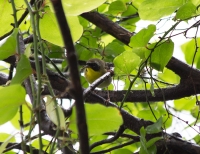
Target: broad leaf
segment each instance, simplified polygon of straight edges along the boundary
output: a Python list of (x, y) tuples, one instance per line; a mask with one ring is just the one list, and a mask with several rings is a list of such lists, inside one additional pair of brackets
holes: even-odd
[(82, 1), (78, 0), (62, 0), (62, 3), (66, 14), (72, 16), (76, 16), (81, 14), (85, 12), (88, 12), (96, 8), (105, 2), (107, 0), (80, 0)]
[(10, 144), (10, 140), (11, 142), (16, 134), (10, 136), (1, 144), (0, 149), (0, 153), (2, 154), (4, 150), (5, 150), (7, 145), (8, 145), (9, 142)]
[[(31, 121), (31, 115), (32, 109), (30, 104), (28, 103), (24, 103), (23, 105), (22, 103), (23, 118), (24, 125), (25, 124), (30, 123)], [(12, 123), (12, 124), (16, 129), (20, 130), (19, 120), (20, 114), (18, 111), (15, 116), (14, 116), (10, 122)], [(30, 127), (29, 126), (27, 127), (22, 128), (25, 130), (29, 130)]]
[[(61, 33), (56, 19), (55, 16), (55, 14), (51, 12), (48, 8), (46, 8), (46, 12), (42, 18), (40, 20), (40, 30), (42, 38), (50, 42), (59, 46), (64, 46)], [(67, 16), (67, 21), (69, 25), (71, 34), (74, 42), (75, 42), (81, 37), (83, 32), (83, 28), (82, 25), (80, 25), (78, 18), (79, 17), (73, 16)]]
[(180, 81), (180, 77), (177, 75), (172, 71), (166, 68), (165, 67), (163, 72), (158, 74), (159, 79), (166, 82), (173, 84), (178, 84)]
[[(119, 126), (123, 123), (122, 118), (120, 114), (120, 112), (117, 108), (109, 107), (105, 107), (101, 105), (97, 104), (92, 104), (94, 105), (89, 104), (85, 104), (86, 116), (87, 117), (88, 131), (90, 136), (95, 135), (99, 135), (104, 133), (107, 132), (117, 130), (115, 129), (120, 127)], [(70, 126), (69, 124), (70, 129), (77, 133), (76, 122), (76, 110), (74, 109), (73, 113), (72, 111), (72, 115), (70, 118)]]
[(164, 1), (166, 0), (160, 1), (162, 0), (144, 0), (140, 5), (138, 9), (138, 12), (141, 19), (146, 20), (158, 20), (163, 17), (172, 14), (177, 9), (184, 4), (185, 1), (183, 0), (170, 0)]
[(195, 39), (193, 39), (188, 42), (184, 43), (181, 47), (182, 50), (185, 56), (185, 59), (188, 64), (192, 64), (193, 58), (195, 54), (194, 64), (196, 64), (197, 68), (200, 68), (200, 48), (197, 47), (200, 45), (200, 38), (196, 38), (196, 42)]
[(19, 84), (14, 84), (16, 85), (12, 85), (5, 87), (0, 87), (0, 103), (0, 124), (2, 124), (10, 120), (14, 117), (18, 110), (18, 107), (25, 102), (25, 97), (26, 93), (23, 87)]
[(125, 3), (122, 1), (119, 0), (117, 1), (112, 2), (109, 6), (109, 10), (108, 13), (114, 14), (118, 14), (122, 12), (126, 11), (127, 8), (126, 7)]
[(174, 106), (176, 109), (177, 110), (181, 111), (182, 110), (186, 110), (190, 111), (192, 108), (193, 110), (193, 108), (196, 104), (196, 98), (192, 97), (187, 99), (186, 98), (182, 98), (180, 99), (174, 100)]
[[(52, 98), (49, 96), (47, 96), (46, 107), (47, 114), (52, 122), (56, 125), (58, 126), (58, 124), (61, 130), (65, 130), (66, 128), (65, 121), (65, 117), (63, 112), (60, 106), (56, 104), (55, 104), (54, 100), (55, 102), (54, 98)], [(57, 113), (58, 111), (58, 115)]]
[(140, 141), (141, 145), (139, 154), (149, 154), (146, 143), (147, 143), (145, 136), (146, 136), (146, 131), (143, 126), (140, 130)]
[(0, 42), (0, 60), (2, 60), (8, 58), (10, 56), (15, 54), (16, 53), (17, 37), (18, 33), (18, 29), (16, 28), (15, 28), (12, 34), (6, 38), (1, 41)]
[[(14, 19), (12, 13), (13, 15), (13, 11), (11, 3), (10, 4), (8, 0), (0, 0), (0, 23), (4, 23), (2, 24), (1, 25), (0, 32), (0, 36), (2, 36), (7, 33), (13, 29), (13, 25), (12, 27), (11, 23), (14, 23)], [(22, 7), (26, 5), (25, 4), (24, 0), (15, 0), (14, 3), (15, 3), (15, 7), (17, 10), (16, 15), (17, 13), (18, 21), (21, 16), (23, 12), (24, 14), (24, 8)]]
[[(42, 139), (42, 146), (43, 144), (42, 149), (43, 150), (47, 152), (45, 153), (50, 153), (51, 148), (48, 147), (51, 146), (52, 143), (48, 140), (43, 138)], [(41, 146), (39, 139), (38, 137), (37, 139), (36, 139), (31, 142), (31, 146), (37, 149), (39, 149)], [(54, 146), (54, 150), (56, 147), (57, 146)]]
[[(5, 140), (11, 136), (11, 134), (4, 133), (0, 133), (0, 142), (4, 142)], [(16, 142), (15, 138), (11, 138), (13, 139), (9, 139), (11, 140), (9, 141), (13, 143)], [(19, 122), (18, 123), (19, 125)]]
[(109, 56), (115, 57), (124, 52), (125, 51), (124, 47), (118, 42), (114, 41), (110, 43), (106, 46), (105, 50), (105, 54)]
[[(164, 68), (167, 64), (171, 58), (173, 54), (174, 47), (174, 43), (170, 40), (167, 41), (160, 44), (154, 49), (152, 53), (150, 51), (149, 51), (145, 53), (145, 57), (148, 58), (149, 56), (150, 55), (149, 61), (151, 66), (157, 70), (159, 71), (163, 71)], [(155, 47), (153, 46), (156, 44), (151, 44), (149, 48), (151, 49)], [(149, 54), (151, 53), (151, 55)]]
[(184, 20), (189, 18), (193, 15), (195, 15), (196, 11), (196, 7), (192, 2), (188, 2), (181, 7), (179, 9), (176, 14), (176, 19), (179, 19)]
[(16, 72), (15, 76), (14, 77), (11, 82), (11, 84), (20, 84), (32, 73), (32, 69), (28, 58), (24, 55), (20, 55), (20, 60), (17, 65)]
[(149, 25), (148, 27), (141, 30), (135, 35), (131, 37), (131, 40), (129, 44), (131, 47), (145, 47), (154, 34), (154, 33), (156, 30), (156, 26), (154, 25)]
[(139, 66), (139, 65), (141, 61), (140, 57), (136, 55), (136, 54), (131, 51), (125, 51), (114, 59), (114, 64), (115, 66), (114, 71), (117, 75), (121, 76), (119, 75), (130, 75), (131, 72), (138, 66)]
[[(154, 122), (155, 121), (156, 121), (154, 116), (153, 115), (151, 110), (149, 109), (144, 109), (142, 110), (141, 110), (138, 112), (137, 117), (147, 120), (150, 120)], [(158, 110), (153, 110), (154, 113), (156, 117), (160, 117), (160, 114)]]
[(162, 117), (161, 117), (156, 121), (157, 122), (153, 124), (146, 127), (146, 131), (148, 134), (152, 134), (157, 133), (161, 131), (162, 123)]

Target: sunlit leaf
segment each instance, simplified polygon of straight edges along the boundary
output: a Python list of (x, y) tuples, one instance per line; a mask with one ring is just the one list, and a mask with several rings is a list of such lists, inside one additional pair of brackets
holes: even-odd
[[(2, 36), (7, 33), (13, 29), (13, 25), (12, 27), (11, 22), (12, 24), (14, 23), (14, 19), (12, 13), (13, 15), (13, 11), (11, 3), (10, 4), (8, 0), (0, 0), (0, 23), (3, 23), (3, 25), (1, 25), (0, 32), (0, 36)], [(25, 7), (24, 8), (25, 4), (24, 0), (17, 0), (13, 3), (15, 3), (15, 7), (17, 10), (16, 14), (17, 14), (18, 19), (17, 19), (18, 21), (20, 17), (24, 11)]]
[[(32, 109), (30, 104), (26, 103), (24, 103), (23, 105), (22, 103), (23, 120), (24, 124), (30, 123), (31, 121), (31, 115)], [(15, 128), (19, 130), (20, 130), (19, 120), (20, 114), (18, 111), (14, 117), (13, 117), (11, 121), (10, 121)], [(24, 127), (24, 130), (29, 130), (30, 127)]]
[[(55, 14), (51, 12), (48, 8), (46, 8), (46, 12), (42, 18), (41, 17), (40, 24), (40, 31), (42, 38), (52, 43), (63, 47), (64, 46), (61, 33), (56, 19), (55, 16)], [(78, 17), (74, 16), (67, 16), (67, 21), (69, 25), (71, 34), (74, 42), (76, 42), (81, 36), (83, 32), (83, 28), (81, 24), (79, 22)]]
[(0, 60), (2, 60), (9, 57), (10, 56), (15, 54), (16, 52), (16, 47), (17, 43), (16, 45), (17, 41), (18, 30), (19, 29), (15, 28), (12, 34), (6, 38), (1, 41), (0, 42)]
[(125, 51), (114, 59), (114, 64), (115, 66), (114, 71), (117, 75), (121, 76), (119, 75), (129, 75), (138, 65), (139, 67), (139, 65), (141, 61), (140, 57), (136, 55), (136, 54), (131, 51)]
[(145, 47), (154, 34), (155, 30), (156, 30), (156, 26), (154, 25), (149, 25), (148, 27), (141, 30), (135, 35), (132, 36), (129, 44), (131, 47)]
[(145, 136), (146, 138), (146, 131), (143, 126), (140, 130), (140, 141), (141, 145), (139, 154), (149, 154), (146, 143), (147, 143)]
[(1, 144), (0, 149), (0, 153), (4, 153), (3, 152), (6, 148), (6, 147), (11, 140), (13, 140), (13, 138), (16, 134), (12, 135), (11, 135)]
[(28, 58), (24, 55), (20, 55), (20, 60), (17, 65), (16, 72), (15, 76), (14, 77), (11, 82), (11, 84), (20, 84), (32, 73), (32, 69)]
[[(42, 138), (42, 146), (43, 144), (42, 149), (49, 153), (50, 151), (51, 145), (50, 141), (49, 141), (46, 139)], [(37, 139), (36, 139), (31, 142), (31, 147), (32, 145), (34, 149), (35, 148), (39, 149), (41, 147), (40, 142), (38, 137)]]
[(26, 93), (23, 87), (19, 84), (14, 84), (16, 85), (12, 85), (5, 87), (0, 87), (0, 103), (0, 124), (2, 124), (10, 120), (14, 117), (18, 110), (18, 107), (25, 102), (25, 97)]
[(58, 124), (61, 130), (65, 130), (66, 129), (65, 118), (64, 114), (60, 106), (56, 104), (55, 105), (54, 99), (49, 96), (47, 96), (46, 107), (47, 114), (52, 122), (58, 126)]
[(165, 67), (163, 72), (158, 74), (159, 79), (166, 82), (173, 84), (178, 84), (180, 81), (180, 77), (177, 75), (172, 71), (166, 68)]
[(106, 46), (105, 50), (105, 54), (110, 56), (111, 54), (112, 57), (116, 57), (117, 56), (126, 50), (124, 48), (122, 45), (115, 41), (114, 41), (110, 43)]
[(158, 20), (162, 17), (172, 14), (176, 9), (183, 5), (185, 1), (183, 0), (169, 0), (165, 1), (155, 0), (144, 0), (140, 5), (138, 9), (138, 12), (141, 19), (146, 20)]
[(105, 2), (107, 0), (80, 0), (82, 1), (78, 0), (62, 0), (62, 3), (66, 14), (69, 15), (76, 16), (81, 14), (85, 12), (88, 12), (96, 8)]
[(128, 149), (123, 149), (122, 148), (112, 151), (112, 154), (133, 154), (133, 151), (132, 151)]
[[(145, 53), (145, 57), (148, 58), (149, 56), (150, 55), (150, 58), (149, 59), (150, 65), (154, 68), (159, 71), (163, 71), (164, 68), (167, 64), (171, 58), (173, 54), (174, 48), (174, 43), (170, 40), (167, 41), (162, 43), (156, 47), (153, 51), (151, 55), (150, 54), (152, 52), (149, 51)], [(154, 48), (153, 46), (156, 44), (152, 44), (151, 43), (150, 48)]]
[[(103, 134), (103, 133), (116, 130), (116, 128), (120, 128), (119, 127), (122, 123), (122, 118), (120, 114), (120, 112), (117, 108), (109, 107), (105, 107), (101, 105), (97, 104), (92, 105), (90, 104), (85, 104), (86, 116), (87, 117), (88, 131), (90, 136), (95, 135)], [(75, 132), (77, 133), (76, 124), (76, 111), (75, 109), (72, 113), (72, 115), (70, 118), (70, 123), (69, 127)]]
[(156, 121), (155, 117), (154, 116), (155, 114), (156, 117), (160, 117), (160, 115), (159, 111), (155, 110), (153, 110), (154, 114), (153, 116), (153, 114), (151, 110), (147, 109), (142, 109), (144, 110), (140, 110), (137, 115), (138, 117), (143, 119), (152, 121)]
[(174, 107), (178, 110), (189, 110), (193, 109), (194, 106), (196, 106), (196, 98), (189, 97), (187, 98), (183, 98), (175, 100), (174, 101)]
[(118, 14), (122, 12), (126, 11), (127, 8), (126, 7), (125, 3), (122, 1), (119, 0), (117, 1), (112, 2), (109, 6), (109, 11), (108, 12), (112, 14)]
[[(5, 140), (11, 136), (11, 134), (4, 133), (0, 133), (0, 142), (4, 142)], [(11, 142), (15, 142), (16, 141), (15, 138), (12, 138), (8, 141)]]
[(193, 14), (194, 16), (196, 12), (196, 6), (191, 2), (187, 2), (187, 3), (180, 7), (177, 12), (176, 15), (176, 19), (181, 19), (182, 20), (190, 18)]
[(194, 55), (195, 55), (194, 64), (196, 64), (197, 68), (200, 68), (200, 48), (197, 47), (200, 45), (200, 38), (196, 38), (196, 39), (197, 40), (193, 39), (185, 43), (181, 46), (181, 48), (184, 54), (186, 62), (189, 64), (192, 64)]
[(200, 137), (198, 133), (193, 139), (196, 143), (200, 143)]

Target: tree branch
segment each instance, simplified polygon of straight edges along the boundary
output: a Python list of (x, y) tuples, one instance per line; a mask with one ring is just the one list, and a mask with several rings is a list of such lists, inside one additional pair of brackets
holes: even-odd
[(83, 92), (80, 80), (80, 75), (78, 69), (77, 57), (76, 54), (71, 35), (68, 23), (67, 22), (64, 11), (62, 5), (61, 0), (51, 0), (52, 3), (54, 8), (56, 17), (60, 28), (64, 43), (67, 50), (67, 56), (66, 58), (68, 62), (69, 66), (70, 74), (72, 85), (71, 89), (69, 90), (72, 92), (75, 99), (75, 103), (77, 120), (77, 124), (78, 132), (80, 140), (80, 150), (82, 154), (88, 154), (89, 152), (89, 145), (88, 132), (86, 120), (84, 105), (83, 96)]

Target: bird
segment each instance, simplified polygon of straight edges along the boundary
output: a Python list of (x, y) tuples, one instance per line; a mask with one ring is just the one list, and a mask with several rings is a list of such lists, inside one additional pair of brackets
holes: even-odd
[[(97, 58), (93, 58), (91, 59), (86, 62), (86, 65), (84, 71), (84, 75), (88, 83), (89, 82), (91, 84), (97, 79), (103, 75), (107, 72), (109, 71), (107, 65), (106, 67), (106, 63), (104, 61)], [(112, 81), (112, 79), (110, 75), (107, 79), (97, 86), (99, 88), (105, 88), (109, 86)]]

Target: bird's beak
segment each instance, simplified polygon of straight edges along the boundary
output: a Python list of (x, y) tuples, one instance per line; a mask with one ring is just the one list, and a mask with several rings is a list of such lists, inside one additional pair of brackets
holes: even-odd
[(88, 68), (88, 65), (86, 65), (81, 68), (81, 72), (82, 72), (86, 69), (84, 68)]
[(90, 66), (86, 64), (83, 68), (88, 68)]

